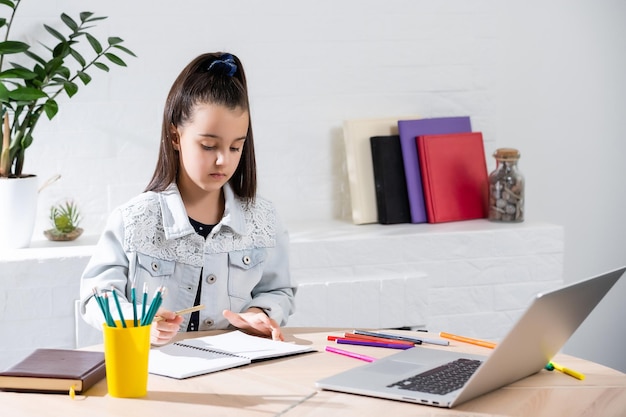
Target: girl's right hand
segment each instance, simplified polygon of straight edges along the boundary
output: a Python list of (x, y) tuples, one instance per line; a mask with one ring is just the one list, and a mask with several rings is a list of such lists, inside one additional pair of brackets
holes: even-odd
[(174, 336), (179, 332), (180, 326), (183, 320), (183, 316), (176, 315), (174, 312), (161, 308), (156, 313), (155, 317), (162, 317), (160, 321), (154, 320), (151, 326), (151, 344), (153, 345), (160, 346), (169, 343)]

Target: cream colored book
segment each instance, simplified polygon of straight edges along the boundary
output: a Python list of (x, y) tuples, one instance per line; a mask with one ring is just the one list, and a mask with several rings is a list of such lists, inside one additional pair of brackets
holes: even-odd
[(407, 119), (416, 119), (418, 116), (404, 116), (400, 117), (358, 119), (344, 120), (343, 128), (347, 167), (349, 182), (353, 224), (360, 224), (377, 223), (378, 219), (377, 214), (375, 187), (370, 138), (374, 136), (398, 135), (398, 120)]

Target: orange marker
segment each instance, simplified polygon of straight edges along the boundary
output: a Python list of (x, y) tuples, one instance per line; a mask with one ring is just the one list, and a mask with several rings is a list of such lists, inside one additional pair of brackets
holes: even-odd
[(493, 349), (496, 347), (496, 343), (481, 340), (452, 334), (444, 332), (439, 332), (440, 337), (461, 342), (472, 344), (479, 346)]

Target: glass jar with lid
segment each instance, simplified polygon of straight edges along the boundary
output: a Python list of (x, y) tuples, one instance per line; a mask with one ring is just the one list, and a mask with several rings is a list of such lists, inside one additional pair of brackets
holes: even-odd
[(518, 163), (520, 156), (518, 149), (508, 148), (500, 148), (495, 151), (493, 155), (497, 163), (495, 170), (489, 174), (489, 208), (488, 219), (492, 221), (503, 222), (522, 222), (524, 219), (524, 179), (522, 174), (518, 168)]

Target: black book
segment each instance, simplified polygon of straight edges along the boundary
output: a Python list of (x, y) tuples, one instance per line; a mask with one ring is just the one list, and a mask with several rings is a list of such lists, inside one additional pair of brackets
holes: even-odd
[(401, 145), (399, 135), (375, 136), (370, 138), (373, 166), (378, 222), (382, 224), (411, 223), (411, 218)]

